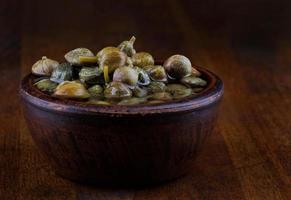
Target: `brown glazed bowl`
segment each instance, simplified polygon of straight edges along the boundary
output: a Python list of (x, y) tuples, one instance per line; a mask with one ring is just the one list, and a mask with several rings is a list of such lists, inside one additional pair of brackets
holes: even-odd
[(81, 102), (57, 99), (41, 92), (33, 86), (34, 75), (28, 75), (21, 81), (20, 94), (22, 99), (24, 115), (31, 134), (36, 144), (49, 160), (57, 174), (68, 179), (80, 182), (91, 182), (103, 184), (147, 184), (160, 182), (177, 178), (191, 171), (194, 161), (206, 138), (212, 133), (218, 113), (218, 105), (223, 93), (223, 83), (216, 75), (202, 68), (197, 68), (208, 82), (207, 88), (197, 96), (171, 102), (166, 104), (130, 106), (107, 106), (85, 105)]

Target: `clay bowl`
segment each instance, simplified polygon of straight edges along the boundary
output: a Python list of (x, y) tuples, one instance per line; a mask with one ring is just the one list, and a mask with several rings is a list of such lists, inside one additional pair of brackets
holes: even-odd
[(24, 115), (31, 134), (36, 144), (47, 157), (57, 174), (68, 179), (80, 182), (91, 182), (105, 184), (146, 184), (160, 182), (177, 178), (191, 171), (196, 157), (206, 139), (213, 131), (218, 111), (218, 105), (223, 93), (223, 83), (216, 75), (202, 68), (197, 68), (208, 82), (207, 88), (197, 96), (166, 104), (130, 106), (107, 106), (85, 105), (80, 102), (69, 100), (60, 100), (49, 96), (37, 90), (33, 85), (34, 75), (28, 75), (21, 81), (20, 92), (22, 98)]

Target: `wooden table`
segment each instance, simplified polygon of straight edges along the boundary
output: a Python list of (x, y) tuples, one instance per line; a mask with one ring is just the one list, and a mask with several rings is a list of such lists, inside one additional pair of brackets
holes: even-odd
[[(0, 102), (0, 200), (18, 199), (23, 200), (35, 199), (74, 200), (116, 199), (120, 200), (165, 199), (271, 199), (291, 199), (291, 54), (290, 3), (283, 1), (278, 2), (258, 0), (252, 1), (232, 0), (195, 2), (190, 0), (107, 1), (100, 3), (92, 0), (82, 1), (27, 1), (5, 0), (0, 2), (0, 89), (1, 93)], [(204, 66), (220, 75), (225, 84), (225, 93), (221, 108), (220, 117), (214, 133), (206, 145), (204, 150), (193, 167), (193, 173), (176, 181), (164, 185), (138, 189), (104, 188), (80, 185), (68, 181), (56, 176), (33, 142), (22, 116), (20, 102), (17, 91), (20, 79), (29, 72), (32, 64), (43, 55), (60, 60), (68, 50), (82, 46), (96, 51), (107, 45), (115, 45), (128, 38), (133, 34), (137, 37), (136, 49), (152, 52), (156, 59), (164, 59), (173, 54), (180, 53), (189, 57), (194, 64)]]

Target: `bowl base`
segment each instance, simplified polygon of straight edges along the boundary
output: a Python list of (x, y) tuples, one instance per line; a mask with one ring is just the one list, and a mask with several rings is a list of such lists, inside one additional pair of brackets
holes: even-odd
[(185, 176), (191, 172), (182, 172), (173, 176), (160, 177), (156, 178), (151, 178), (151, 179), (143, 177), (129, 177), (125, 178), (119, 177), (110, 177), (104, 178), (106, 177), (90, 176), (86, 176), (76, 175), (76, 173), (73, 173), (57, 170), (56, 169), (55, 174), (63, 178), (82, 185), (92, 185), (100, 187), (122, 188), (139, 188), (143, 187), (156, 186), (168, 183), (169, 182), (177, 180)]

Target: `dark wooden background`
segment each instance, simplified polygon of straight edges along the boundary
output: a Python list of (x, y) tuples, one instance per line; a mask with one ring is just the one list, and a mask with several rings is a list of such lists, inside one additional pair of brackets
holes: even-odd
[[(1, 0), (0, 5), (0, 141), (0, 200), (26, 199), (76, 200), (113, 199), (117, 200), (176, 199), (265, 199), (269, 200), (284, 199), (291, 199), (291, 46), (291, 18), (289, 1), (253, 0), (206, 0), (202, 1), (192, 0), (152, 0), (140, 1), (136, 0), (116, 1), (111, 0), (101, 1), (86, 0), (82, 1), (66, 0), (32, 1)], [(139, 189), (104, 188), (78, 185), (55, 176), (53, 172), (37, 149), (30, 136), (22, 116), (20, 103), (17, 91), (20, 79), (29, 72), (32, 64), (43, 55), (56, 59), (62, 59), (65, 52), (76, 47), (84, 46), (95, 51), (107, 45), (115, 45), (132, 35), (137, 36), (136, 49), (150, 51), (159, 60), (176, 53), (186, 54), (194, 64), (204, 66), (220, 75), (225, 84), (225, 94), (217, 127), (194, 166), (192, 174), (179, 180), (161, 186)]]

